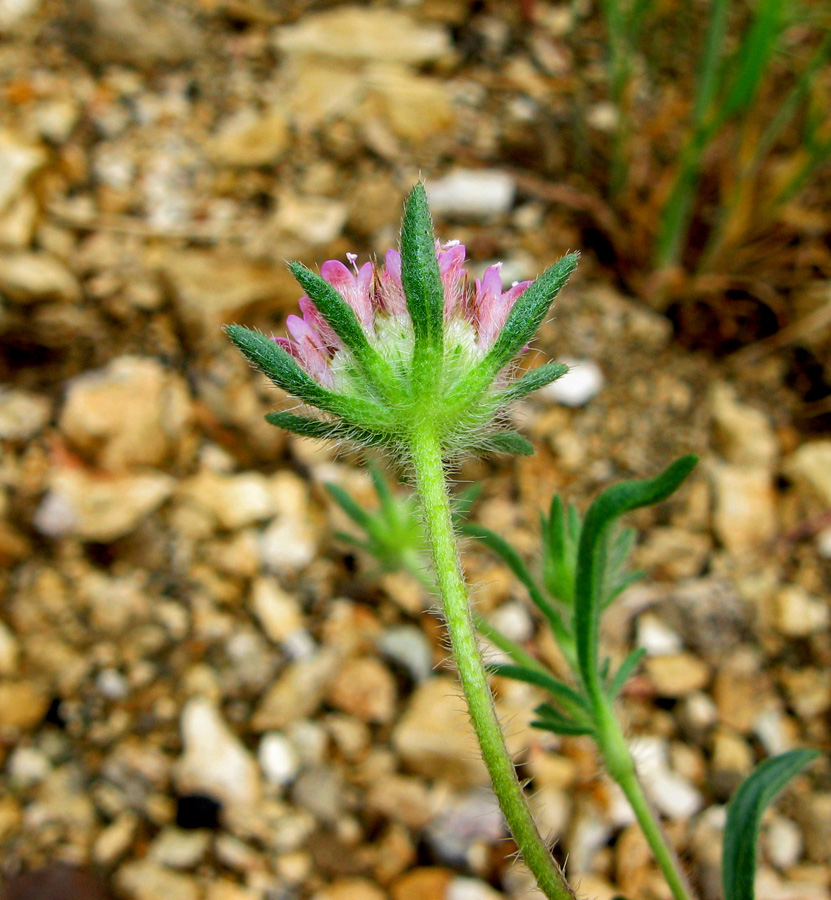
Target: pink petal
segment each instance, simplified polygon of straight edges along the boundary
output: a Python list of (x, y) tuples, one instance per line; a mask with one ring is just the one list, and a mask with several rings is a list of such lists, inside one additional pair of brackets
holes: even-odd
[[(361, 269), (357, 277), (342, 263), (337, 260), (331, 260), (324, 263), (321, 267), (321, 276), (337, 290), (348, 304), (353, 308), (359, 321), (366, 331), (372, 331), (374, 318), (370, 292), (372, 264), (368, 263)], [(369, 265), (369, 277), (361, 276)]]
[(319, 382), (328, 387), (333, 387), (333, 379), (325, 349), (319, 334), (303, 319), (294, 315), (289, 315), (286, 320), (287, 329), (294, 339), (298, 358), (308, 373)]
[(319, 335), (322, 343), (329, 347), (339, 349), (343, 346), (342, 342), (325, 320), (311, 299), (306, 296), (302, 296), (298, 302), (303, 318), (309, 326), (313, 328)]
[(380, 272), (379, 298), (380, 304), (387, 314), (394, 316), (405, 315), (407, 311), (406, 302), (401, 279), (401, 257), (398, 251), (391, 249), (385, 253), (385, 268)]

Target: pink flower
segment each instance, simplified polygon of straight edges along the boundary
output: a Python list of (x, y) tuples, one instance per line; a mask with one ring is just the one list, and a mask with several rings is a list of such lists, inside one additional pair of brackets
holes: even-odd
[[(485, 355), (504, 326), (514, 303), (531, 282), (520, 282), (503, 292), (499, 264), (488, 268), (481, 279), (475, 279), (472, 291), (465, 267), (466, 247), (455, 240), (444, 244), (436, 241), (436, 253), (444, 295), (444, 318), (446, 324), (462, 319), (472, 331), (480, 356)], [(367, 261), (359, 269), (356, 254), (346, 254), (352, 268), (337, 260), (330, 260), (321, 265), (321, 275), (340, 295), (352, 309), (370, 344), (379, 341), (377, 324), (383, 317), (410, 322), (401, 275), (401, 256), (399, 251), (391, 249), (386, 252), (383, 265)], [(287, 328), (291, 337), (274, 339), (298, 361), (309, 375), (326, 387), (333, 387), (335, 378), (331, 365), (334, 356), (343, 348), (343, 344), (309, 298), (305, 296), (298, 301), (302, 317), (288, 316)], [(397, 332), (406, 334), (406, 328)]]

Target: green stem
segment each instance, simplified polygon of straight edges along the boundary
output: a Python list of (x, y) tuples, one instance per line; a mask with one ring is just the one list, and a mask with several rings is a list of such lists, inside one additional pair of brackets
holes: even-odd
[(467, 591), (462, 572), (454, 534), (440, 441), (428, 424), (412, 434), (410, 447), (418, 491), (421, 501), (439, 589), (453, 652), (474, 730), (501, 809), (525, 862), (535, 877), (540, 888), (549, 900), (574, 900), (575, 895), (537, 829), (506, 747), (476, 638)]
[(693, 894), (681, 867), (680, 861), (670, 844), (655, 811), (646, 796), (637, 776), (633, 760), (611, 703), (598, 681), (588, 689), (592, 699), (596, 727), (597, 743), (609, 774), (621, 787), (634, 812), (654, 856), (665, 878), (675, 900), (692, 900)]

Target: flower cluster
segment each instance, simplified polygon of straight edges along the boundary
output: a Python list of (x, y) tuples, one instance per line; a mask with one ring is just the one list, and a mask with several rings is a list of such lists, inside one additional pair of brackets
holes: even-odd
[[(466, 355), (482, 358), (491, 347), (517, 299), (532, 282), (518, 282), (502, 292), (501, 262), (486, 269), (481, 279), (475, 279), (473, 291), (469, 289), (467, 272), (464, 267), (466, 248), (456, 240), (442, 244), (436, 240), (435, 248), (444, 296), (443, 312), (446, 334), (455, 335), (457, 343), (467, 343)], [(352, 270), (338, 260), (327, 261), (321, 267), (321, 277), (333, 287), (353, 310), (369, 341), (381, 355), (393, 356), (395, 351), (384, 344), (394, 335), (401, 335), (411, 345), (412, 337), (401, 272), (402, 264), (400, 251), (391, 249), (386, 252), (383, 268), (368, 261), (358, 268), (356, 254), (347, 254)], [(276, 337), (272, 339), (298, 361), (307, 373), (325, 387), (335, 389), (338, 354), (346, 348), (308, 295), (298, 300), (302, 316), (290, 315), (285, 322), (291, 338)]]
[(518, 283), (503, 291), (500, 265), (492, 266), (470, 285), (465, 268), (465, 246), (453, 241), (441, 245), (434, 237), (423, 185), (416, 185), (406, 202), (400, 249), (386, 252), (383, 266), (368, 261), (359, 267), (355, 254), (348, 254), (349, 266), (335, 259), (322, 264), (320, 275), (296, 262), (289, 265), (305, 293), (299, 302), (301, 315), (287, 317), (288, 337), (270, 338), (240, 326), (228, 326), (227, 334), (253, 364), (287, 392), (324, 415), (311, 418), (286, 412), (269, 414), (268, 421), (301, 434), (369, 445), (384, 445), (406, 456), (408, 442), (417, 430), (431, 429), (449, 454), (503, 450), (528, 453), (531, 447), (517, 435), (499, 429), (503, 411), (510, 403), (562, 375), (566, 367), (550, 363), (514, 379), (511, 364), (525, 348), (577, 262), (577, 254), (568, 254), (535, 281)]

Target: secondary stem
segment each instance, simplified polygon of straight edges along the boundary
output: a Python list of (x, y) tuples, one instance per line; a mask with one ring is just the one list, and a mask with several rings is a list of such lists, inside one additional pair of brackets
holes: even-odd
[(575, 895), (537, 829), (507, 750), (478, 646), (454, 534), (440, 442), (428, 426), (413, 434), (411, 442), (412, 459), (451, 644), (474, 730), (500, 806), (524, 860), (535, 877), (540, 888), (549, 900), (574, 900)]
[(638, 779), (633, 761), (619, 723), (610, 703), (604, 694), (598, 694), (590, 688), (594, 707), (597, 730), (597, 742), (609, 774), (621, 787), (635, 814), (655, 858), (668, 884), (675, 900), (692, 900), (693, 894), (681, 867), (680, 861), (668, 841), (655, 812), (648, 800)]

